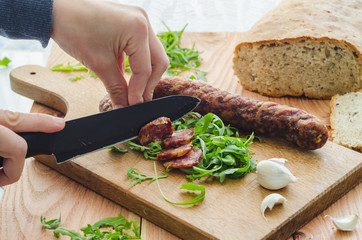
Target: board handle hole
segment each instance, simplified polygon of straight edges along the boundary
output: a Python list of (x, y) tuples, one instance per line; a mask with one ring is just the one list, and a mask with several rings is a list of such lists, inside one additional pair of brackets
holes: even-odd
[(30, 72), (30, 75), (36, 75), (36, 72)]

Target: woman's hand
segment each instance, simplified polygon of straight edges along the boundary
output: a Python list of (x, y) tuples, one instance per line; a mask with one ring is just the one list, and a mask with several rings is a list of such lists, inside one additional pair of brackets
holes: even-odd
[(27, 152), (27, 143), (23, 138), (16, 134), (16, 132), (46, 132), (48, 133), (60, 131), (64, 128), (65, 124), (64, 119), (50, 116), (51, 115), (30, 113), (30, 114), (7, 111), (8, 110), (0, 110), (0, 156), (4, 157), (3, 167), (0, 171), (0, 186), (8, 185), (17, 181), (20, 177), (23, 170), (25, 157)]
[[(118, 107), (130, 105), (147, 101), (152, 99), (154, 89), (168, 65), (168, 58), (162, 45), (152, 29), (147, 15), (141, 8), (132, 6), (96, 0), (54, 0), (53, 15), (53, 26), (52, 37), (59, 46), (66, 52), (81, 62), (95, 73), (103, 82), (106, 89), (110, 95), (113, 106)], [(128, 55), (131, 68), (133, 72), (128, 85), (123, 75), (124, 63), (124, 53)]]

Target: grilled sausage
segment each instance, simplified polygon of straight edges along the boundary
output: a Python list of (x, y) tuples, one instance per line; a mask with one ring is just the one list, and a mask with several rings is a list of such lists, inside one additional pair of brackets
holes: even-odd
[(173, 131), (173, 128), (172, 123), (170, 119), (165, 117), (160, 117), (149, 123), (143, 126), (140, 130), (138, 137), (140, 144), (145, 146), (152, 142), (156, 141), (160, 144), (162, 144), (163, 139), (167, 137), (172, 135)]
[(202, 152), (199, 148), (195, 147), (191, 149), (190, 152), (185, 155), (185, 156), (168, 161), (163, 164), (164, 166), (165, 167), (170, 169), (175, 168), (187, 168), (198, 165), (200, 162), (202, 158)]
[(181, 157), (185, 155), (191, 150), (192, 146), (192, 142), (189, 143), (176, 148), (165, 149), (161, 151), (161, 152), (157, 154), (157, 159), (160, 160), (169, 160)]
[(173, 148), (181, 146), (187, 144), (192, 141), (192, 140), (194, 136), (194, 131), (191, 129), (184, 129), (180, 130), (174, 131), (172, 135), (168, 137), (166, 137), (163, 141), (163, 146), (166, 148)]
[(188, 95), (200, 98), (201, 102), (195, 111), (203, 115), (210, 112), (218, 115), (221, 119), (229, 124), (242, 130), (253, 131), (260, 134), (281, 138), (294, 143), (302, 148), (312, 150), (322, 147), (326, 142), (328, 138), (328, 129), (323, 123), (314, 116), (307, 113), (299, 109), (271, 102), (265, 102), (251, 99), (217, 89), (203, 82), (183, 79), (179, 78), (163, 78), (156, 87), (154, 91), (154, 98), (157, 98), (170, 95)]

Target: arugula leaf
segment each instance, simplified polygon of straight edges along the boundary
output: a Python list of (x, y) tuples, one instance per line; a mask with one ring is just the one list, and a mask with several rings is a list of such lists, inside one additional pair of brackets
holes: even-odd
[(126, 149), (124, 149), (114, 146), (108, 148), (108, 149), (121, 153), (125, 153), (129, 151)]
[(65, 236), (69, 236), (70, 238), (70, 240), (86, 240), (90, 239), (83, 236), (78, 232), (77, 232), (74, 230), (68, 229), (63, 227), (59, 227), (55, 229), (53, 233), (55, 237), (59, 238), (61, 234), (62, 235)]
[(202, 177), (211, 176), (219, 178), (219, 182), (224, 182), (226, 178), (240, 178), (250, 171), (255, 170), (255, 159), (251, 156), (251, 152), (249, 148), (253, 141), (254, 137), (253, 133), (249, 136), (245, 138), (240, 138), (238, 130), (228, 125), (226, 126), (218, 116), (212, 113), (209, 113), (201, 118), (196, 119), (193, 115), (192, 121), (184, 118), (174, 122), (174, 129), (185, 128), (193, 128), (195, 135), (193, 142), (194, 146), (200, 148), (203, 153), (203, 158), (199, 165), (191, 168), (181, 169), (180, 170), (186, 173), (188, 179), (193, 180), (201, 179)]
[(206, 191), (204, 186), (193, 184), (195, 183), (187, 183), (182, 185), (180, 189), (184, 189), (192, 191), (200, 191), (200, 194), (198, 195), (194, 198), (188, 201), (182, 202), (176, 202), (172, 201), (165, 196), (161, 189), (159, 184), (157, 175), (156, 162), (154, 162), (154, 168), (156, 180), (157, 185), (160, 192), (164, 199), (168, 202), (175, 205), (191, 205), (195, 204), (204, 200)]
[(8, 66), (11, 61), (9, 58), (5, 57), (1, 60), (0, 61), (0, 66), (8, 67)]
[(47, 222), (45, 217), (41, 216), (40, 219), (41, 223), (45, 228), (50, 229), (56, 229), (59, 225), (61, 221), (61, 217), (57, 218), (59, 219), (53, 219), (48, 221)]
[[(120, 239), (141, 239), (140, 233), (140, 229), (135, 221), (129, 221), (120, 214), (116, 217), (112, 217), (104, 218), (92, 225), (88, 224), (84, 227), (81, 228), (82, 234), (74, 230), (56, 226), (54, 232), (53, 231), (54, 236), (58, 238), (61, 235), (70, 237), (70, 240), (93, 240), (107, 239), (111, 240)], [(41, 221), (44, 227), (47, 223), (44, 218), (41, 217)], [(60, 224), (60, 218), (47, 221), (50, 222), (57, 222), (58, 219)], [(130, 235), (129, 231), (134, 232)]]
[(156, 179), (167, 178), (167, 174), (163, 172), (162, 171), (163, 176), (154, 177), (150, 176), (148, 176), (144, 174), (138, 172), (138, 169), (134, 168), (130, 168), (127, 173), (127, 176), (131, 179), (135, 178), (137, 180), (132, 181), (129, 185), (133, 185), (142, 183), (144, 181), (149, 180), (150, 182), (150, 183), (156, 180)]
[(195, 50), (195, 43), (191, 49), (189, 48), (181, 47), (181, 39), (184, 32), (188, 24), (185, 25), (181, 31), (173, 31), (163, 22), (164, 25), (168, 31), (162, 32), (157, 35), (161, 42), (169, 59), (169, 66), (164, 75), (172, 76), (176, 76), (185, 71), (189, 71), (197, 73), (190, 79), (201, 79), (207, 81), (206, 77), (207, 73), (198, 69), (202, 61), (200, 57), (201, 52)]
[(76, 81), (84, 78), (88, 76), (88, 75), (93, 78), (97, 79), (98, 78), (91, 70), (86, 67), (81, 63), (80, 62), (76, 64), (72, 65), (68, 62), (68, 64), (67, 65), (59, 64), (49, 69), (53, 71), (68, 72), (74, 72), (85, 71), (86, 73), (84, 74), (76, 75), (68, 80), (72, 81)]
[(126, 142), (126, 144), (130, 149), (138, 151), (143, 152), (145, 158), (148, 159), (156, 160), (157, 158), (157, 154), (161, 152), (162, 148), (162, 147), (159, 143), (155, 142), (157, 141), (149, 143), (148, 146), (144, 146), (136, 143), (132, 141), (130, 141)]
[[(200, 57), (201, 52), (195, 50), (195, 43), (191, 49), (189, 48), (181, 47), (181, 39), (184, 32), (188, 24), (183, 27), (181, 31), (173, 31), (163, 22), (164, 25), (168, 31), (160, 32), (157, 36), (162, 44), (169, 59), (169, 66), (164, 74), (164, 75), (169, 76), (176, 76), (183, 72), (188, 71), (192, 73), (189, 77), (191, 79), (199, 79), (207, 81), (206, 76), (208, 73), (197, 68), (201, 65), (202, 60)], [(129, 59), (127, 55), (125, 57), (125, 72), (132, 73), (129, 63)]]

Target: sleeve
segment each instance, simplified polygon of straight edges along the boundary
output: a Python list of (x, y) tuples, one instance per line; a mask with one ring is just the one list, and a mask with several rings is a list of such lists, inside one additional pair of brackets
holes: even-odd
[(46, 47), (50, 38), (52, 30), (52, 22), (53, 0), (0, 0), (0, 35), (8, 38), (17, 39), (31, 39), (40, 41), (43, 47)]

